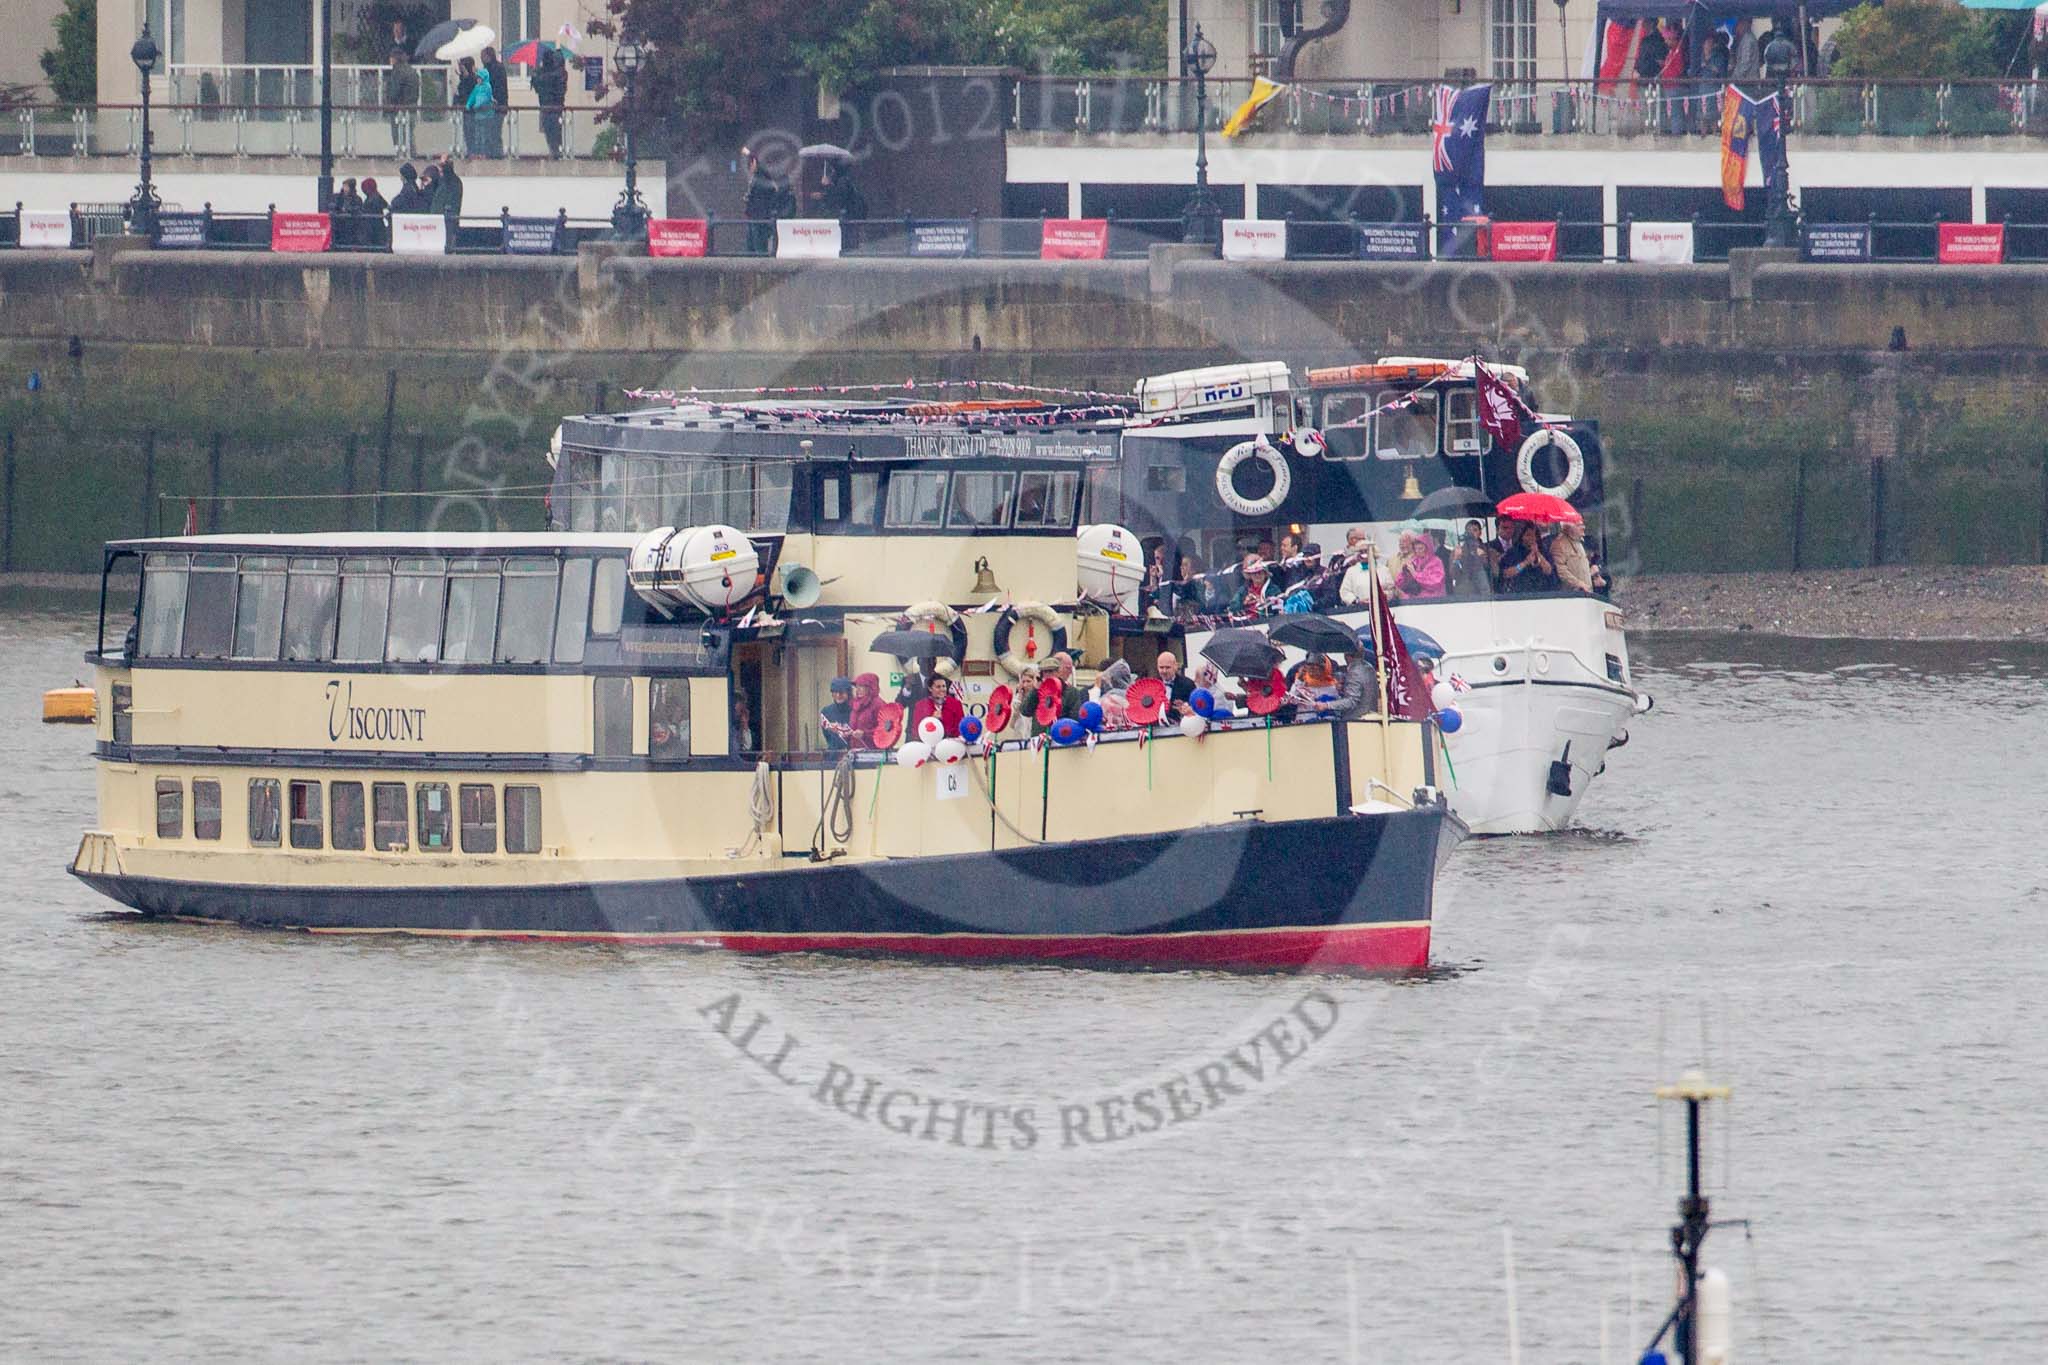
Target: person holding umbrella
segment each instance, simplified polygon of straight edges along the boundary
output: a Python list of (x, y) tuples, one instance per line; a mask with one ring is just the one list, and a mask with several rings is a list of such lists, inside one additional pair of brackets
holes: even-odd
[(751, 148), (742, 148), (749, 171), (749, 179), (744, 202), (745, 217), (749, 220), (748, 249), (751, 255), (768, 255), (773, 246), (774, 222), (781, 191), (762, 163), (757, 152)]
[(568, 86), (566, 64), (560, 50), (548, 45), (541, 50), (539, 66), (532, 78), (532, 84), (540, 110), (540, 125), (549, 150), (549, 159), (562, 159), (564, 111)]
[(484, 154), (496, 158), (504, 157), (504, 124), (509, 106), (509, 75), (494, 47), (485, 47), (482, 52), (481, 74), (490, 84), (490, 103), (484, 111), (482, 120), (488, 146)]

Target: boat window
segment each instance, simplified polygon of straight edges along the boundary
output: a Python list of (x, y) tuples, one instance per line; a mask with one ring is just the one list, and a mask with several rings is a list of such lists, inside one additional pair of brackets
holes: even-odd
[(194, 554), (187, 590), (182, 655), (187, 658), (219, 659), (228, 657), (234, 637), (235, 599), (238, 581), (235, 556), (220, 554)]
[(1016, 480), (1014, 473), (993, 471), (963, 471), (954, 475), (951, 509), (947, 524), (953, 528), (987, 529), (1008, 527), (1010, 519), (1010, 504)]
[(885, 525), (892, 528), (939, 527), (943, 525), (947, 474), (939, 472), (901, 470), (892, 472), (889, 479)]
[(1082, 515), (1086, 525), (1119, 520), (1120, 507), (1119, 486), (1120, 470), (1115, 464), (1090, 467), (1085, 474), (1085, 497)]
[(795, 464), (789, 461), (722, 457), (695, 457), (662, 461), (661, 523), (680, 527), (722, 524), (753, 532), (777, 532), (786, 531)]
[(244, 556), (241, 563), (233, 658), (254, 660), (274, 660), (279, 658), (286, 582), (287, 559), (280, 556)]
[(448, 784), (442, 783), (421, 783), (416, 786), (416, 823), (419, 851), (445, 851), (451, 846), (452, 814)]
[(541, 792), (537, 785), (506, 785), (504, 793), (505, 850), (510, 854), (530, 854), (539, 852), (541, 844)]
[(391, 586), (390, 561), (383, 559), (347, 559), (342, 567), (338, 641), (335, 656), (338, 662), (376, 662), (384, 657)]
[(1073, 524), (1074, 507), (1079, 481), (1077, 473), (1070, 471), (1036, 471), (1020, 474), (1014, 526), (1018, 528), (1070, 528)]
[(548, 662), (550, 639), (555, 627), (555, 600), (559, 562), (551, 558), (516, 558), (506, 561), (496, 655), (498, 663), (541, 664)]
[(869, 528), (874, 525), (883, 476), (877, 471), (854, 471), (850, 478), (850, 501), (848, 525)]
[(1476, 389), (1458, 388), (1446, 392), (1444, 400), (1444, 448), (1447, 454), (1475, 455), (1483, 453), (1485, 447), (1479, 420)]
[(373, 847), (380, 851), (405, 850), (409, 844), (409, 828), (406, 786), (402, 783), (381, 782), (373, 784)]
[(497, 852), (497, 821), (496, 788), (488, 784), (462, 784), (459, 789), (460, 811), (460, 847), (463, 852), (488, 854)]
[(649, 757), (661, 761), (684, 761), (690, 756), (690, 680), (686, 678), (656, 678), (649, 682)]
[(835, 471), (822, 475), (819, 484), (819, 499), (817, 520), (820, 525), (838, 525), (845, 519), (847, 507), (846, 491), (846, 474)]
[(192, 783), (193, 834), (196, 839), (219, 840), (222, 832), (221, 787), (216, 779), (194, 779)]
[(138, 646), (141, 656), (158, 658), (175, 657), (179, 654), (184, 629), (189, 559), (188, 555), (151, 553), (145, 560)]
[(329, 784), (329, 845), (336, 850), (362, 850), (365, 845), (365, 812), (363, 783), (350, 781), (337, 781)]
[(579, 663), (583, 660), (589, 620), (593, 563), (588, 559), (569, 559), (562, 564), (561, 588), (554, 630), (553, 659), (559, 663)]
[(778, 532), (787, 530), (795, 467), (794, 463), (779, 461), (762, 461), (754, 463), (754, 483), (752, 516), (748, 522), (734, 523), (742, 528), (758, 532)]
[(1356, 421), (1371, 410), (1370, 396), (1364, 393), (1350, 392), (1329, 395), (1322, 400), (1322, 431), (1326, 444), (1326, 459), (1352, 460), (1365, 458), (1369, 453), (1369, 422), (1355, 427), (1343, 424)]
[(161, 839), (181, 838), (183, 834), (184, 821), (183, 817), (184, 785), (182, 780), (160, 778), (155, 781), (156, 811), (156, 834)]
[(284, 618), (283, 658), (295, 661), (325, 661), (334, 656), (340, 590), (338, 559), (325, 557), (301, 558), (291, 560)]
[(604, 558), (596, 562), (591, 613), (591, 634), (600, 637), (616, 636), (620, 630), (625, 603), (626, 561), (621, 558)]
[(441, 657), (447, 663), (487, 663), (493, 660), (501, 583), (498, 560), (456, 560), (451, 564), (446, 597), (446, 612)]
[(555, 512), (560, 524), (567, 530), (588, 532), (597, 530), (597, 503), (596, 492), (597, 462), (589, 453), (564, 449), (558, 457), (558, 475), (555, 481), (556, 499)]
[(289, 784), (290, 828), (290, 844), (295, 849), (320, 849), (323, 845), (322, 787), (318, 781), (294, 781)]
[(1407, 404), (1398, 410), (1382, 412), (1372, 419), (1373, 449), (1377, 457), (1383, 459), (1412, 459), (1433, 457), (1437, 450), (1438, 396), (1436, 391), (1388, 390), (1377, 394), (1376, 408), (1407, 398)]
[(114, 741), (118, 744), (124, 745), (132, 743), (133, 707), (132, 684), (117, 682), (111, 684), (112, 725)]
[(601, 677), (594, 680), (594, 751), (597, 757), (627, 757), (632, 753), (632, 679), (619, 677)]
[(280, 843), (281, 825), (280, 783), (274, 779), (252, 779), (249, 783), (248, 815), (249, 841), (253, 846), (274, 847)]
[(397, 560), (392, 582), (389, 626), (384, 658), (389, 662), (432, 663), (438, 659), (441, 636), (446, 561), (436, 558), (404, 558)]

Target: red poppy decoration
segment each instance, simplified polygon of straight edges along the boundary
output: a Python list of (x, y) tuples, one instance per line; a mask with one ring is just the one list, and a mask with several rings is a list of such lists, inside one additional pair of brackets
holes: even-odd
[(1008, 728), (1013, 717), (1014, 697), (1009, 685), (999, 685), (989, 696), (984, 724), (986, 733), (993, 736)]
[(1275, 669), (1267, 678), (1248, 681), (1246, 685), (1246, 702), (1248, 710), (1254, 715), (1270, 715), (1279, 709), (1287, 693), (1287, 686), (1281, 673)]
[(1059, 717), (1063, 688), (1059, 679), (1054, 676), (1042, 680), (1037, 695), (1035, 714), (1037, 723), (1041, 726), (1049, 726)]
[(880, 749), (893, 748), (902, 737), (905, 717), (904, 709), (900, 704), (892, 702), (881, 705), (877, 710), (873, 745)]
[(1135, 681), (1127, 690), (1127, 717), (1134, 725), (1153, 725), (1162, 718), (1168, 698), (1166, 685), (1156, 677)]

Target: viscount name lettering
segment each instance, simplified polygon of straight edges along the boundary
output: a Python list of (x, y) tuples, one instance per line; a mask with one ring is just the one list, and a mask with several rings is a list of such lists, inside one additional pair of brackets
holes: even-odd
[(325, 690), (329, 710), (328, 727), (330, 742), (352, 741), (389, 742), (424, 742), (424, 707), (359, 706), (353, 705), (353, 683), (329, 680)]

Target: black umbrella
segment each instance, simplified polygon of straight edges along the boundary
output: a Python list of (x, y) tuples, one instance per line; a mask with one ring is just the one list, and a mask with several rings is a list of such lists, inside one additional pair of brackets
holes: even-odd
[(895, 629), (880, 634), (871, 642), (870, 650), (903, 659), (926, 658), (957, 658), (951, 635), (916, 629)]
[(1272, 643), (1298, 648), (1308, 652), (1329, 655), (1349, 655), (1360, 652), (1362, 647), (1352, 630), (1337, 620), (1315, 613), (1291, 613), (1281, 617), (1269, 628), (1268, 637)]
[(418, 61), (434, 61), (438, 50), (462, 32), (476, 25), (477, 20), (466, 18), (440, 22), (431, 28), (415, 46), (414, 59)]
[(1281, 650), (1258, 631), (1245, 628), (1232, 628), (1217, 631), (1202, 649), (1202, 656), (1216, 665), (1223, 674), (1243, 678), (1264, 677), (1275, 669), (1283, 657)]
[(1493, 502), (1480, 490), (1462, 486), (1453, 486), (1436, 490), (1427, 495), (1410, 514), (1414, 519), (1428, 518), (1487, 517), (1493, 514)]

